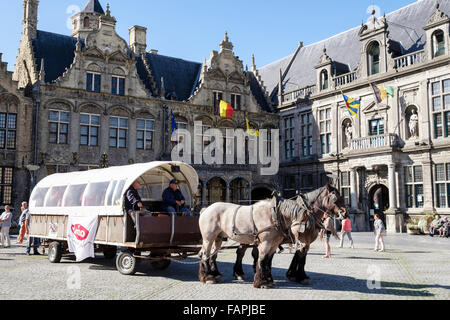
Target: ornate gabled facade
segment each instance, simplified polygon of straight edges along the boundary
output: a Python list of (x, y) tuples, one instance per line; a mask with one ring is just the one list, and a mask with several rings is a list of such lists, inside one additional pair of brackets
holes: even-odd
[[(33, 103), (37, 110), (38, 128), (35, 166), (39, 166), (37, 180), (53, 173), (168, 159), (173, 146), (171, 127), (172, 112), (180, 129), (188, 129), (193, 137), (200, 134), (207, 128), (220, 128), (224, 133), (227, 128), (246, 129), (246, 117), (258, 128), (277, 128), (279, 117), (273, 113), (268, 101), (254, 74), (243, 67), (243, 63), (233, 54), (233, 46), (227, 35), (220, 45), (220, 52), (213, 51), (208, 62), (199, 63), (161, 55), (155, 50), (147, 51), (147, 28), (139, 26), (130, 27), (129, 44), (117, 34), (115, 29), (117, 21), (112, 15), (109, 5), (105, 11), (98, 0), (89, 0), (84, 9), (72, 17), (73, 27), (71, 36), (42, 31), (37, 28), (38, 0), (24, 0), (25, 13), (24, 28), (14, 73), (18, 88), (34, 89)], [(269, 194), (272, 189), (273, 178), (259, 175), (259, 165), (196, 165), (201, 179), (197, 200), (199, 206), (222, 200), (240, 203), (245, 203)], [(236, 108), (233, 119), (224, 119), (216, 114), (216, 103), (221, 98)], [(207, 136), (194, 146), (202, 151), (212, 141)], [(249, 147), (251, 153), (255, 147)]]
[[(351, 209), (355, 230), (370, 230), (374, 212), (384, 213), (389, 232), (403, 232), (405, 219), (433, 212), (450, 215), (450, 178), (449, 173), (450, 139), (450, 48), (449, 25), (450, 5), (449, 1), (421, 0), (389, 14), (376, 18), (374, 12), (367, 23), (317, 43), (303, 47), (292, 55), (257, 70), (270, 92), (273, 104), (280, 112), (281, 152), (281, 177), (286, 197), (299, 189), (306, 191), (321, 186), (328, 172), (333, 174)], [(358, 117), (351, 116), (345, 104), (341, 91), (347, 96), (361, 101)], [(379, 102), (371, 85), (386, 89), (390, 92)]]
[(21, 202), (27, 200), (29, 195), (29, 189), (30, 173), (26, 166), (33, 161), (32, 125), (33, 121), (33, 105), (31, 99), (25, 97), (24, 91), (17, 88), (18, 83), (12, 80), (12, 73), (7, 71), (7, 63), (2, 61), (2, 53), (0, 53), (0, 209), (4, 209), (4, 205), (12, 205), (14, 216), (17, 217), (20, 213)]

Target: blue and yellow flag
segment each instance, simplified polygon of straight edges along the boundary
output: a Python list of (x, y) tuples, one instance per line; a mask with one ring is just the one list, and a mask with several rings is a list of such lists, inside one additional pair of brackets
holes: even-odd
[(178, 126), (175, 119), (173, 112), (172, 110), (171, 112), (171, 123), (172, 135), (174, 134), (177, 129), (178, 131)]
[(345, 101), (347, 108), (351, 116), (354, 117), (358, 116), (358, 114), (360, 106), (360, 100), (355, 100), (357, 99), (350, 98), (345, 95), (341, 89), (341, 92)]

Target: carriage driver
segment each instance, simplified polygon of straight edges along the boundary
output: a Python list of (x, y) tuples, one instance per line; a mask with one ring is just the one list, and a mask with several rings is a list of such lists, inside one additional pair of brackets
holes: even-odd
[(169, 187), (165, 189), (162, 195), (163, 201), (161, 208), (162, 211), (170, 213), (176, 213), (181, 215), (190, 216), (190, 210), (184, 207), (185, 205), (185, 199), (182, 193), (179, 189), (178, 182), (174, 179), (169, 182)]
[(142, 201), (140, 196), (137, 190), (140, 186), (140, 183), (136, 180), (130, 187), (127, 191), (125, 195), (125, 202), (124, 200), (125, 211), (130, 214), (131, 217), (134, 223), (136, 223), (136, 215), (135, 211), (140, 211), (143, 207)]

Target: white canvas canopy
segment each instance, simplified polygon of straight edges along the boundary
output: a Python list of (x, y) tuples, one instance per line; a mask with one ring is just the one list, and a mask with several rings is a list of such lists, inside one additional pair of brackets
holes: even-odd
[(60, 215), (83, 216), (89, 215), (114, 216), (123, 215), (123, 203), (126, 190), (137, 180), (144, 186), (148, 194), (140, 196), (149, 200), (160, 200), (164, 188), (168, 186), (170, 180), (175, 179), (179, 182), (180, 187), (186, 197), (191, 199), (197, 191), (199, 182), (197, 173), (191, 166), (181, 162), (152, 162), (139, 164), (86, 171), (58, 174), (54, 174), (45, 178), (37, 184), (32, 193), (29, 205), (30, 213), (37, 215)]

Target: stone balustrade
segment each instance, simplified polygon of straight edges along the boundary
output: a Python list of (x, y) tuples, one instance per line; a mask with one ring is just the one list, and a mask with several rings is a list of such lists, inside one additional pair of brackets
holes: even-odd
[(418, 64), (419, 63), (425, 62), (425, 51), (421, 51), (415, 52), (398, 57), (394, 59), (394, 68), (398, 70), (399, 69)]
[(383, 135), (379, 135), (360, 138), (353, 139), (351, 142), (351, 150), (364, 150), (380, 148), (385, 147), (393, 147), (396, 145), (397, 135), (395, 134), (387, 134)]

